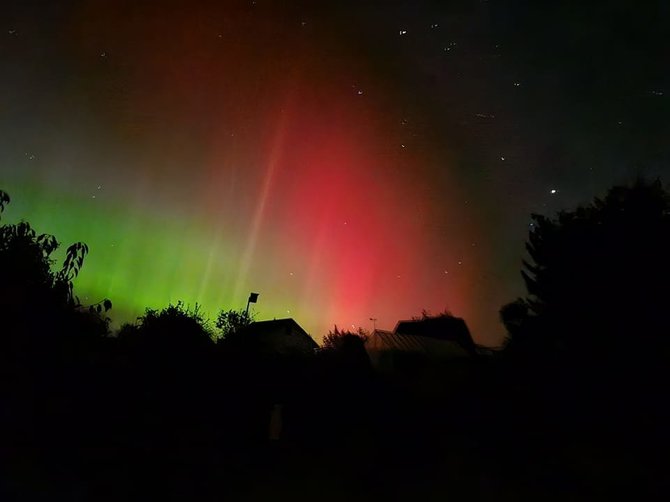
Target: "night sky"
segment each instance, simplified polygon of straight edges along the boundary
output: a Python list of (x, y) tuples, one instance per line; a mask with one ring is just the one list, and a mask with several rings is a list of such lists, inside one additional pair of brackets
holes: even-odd
[(40, 2), (5, 0), (0, 8), (0, 188), (12, 195), (6, 221), (26, 220), (66, 244), (84, 240), (91, 250), (76, 286), (83, 303), (111, 298), (115, 324), (136, 318), (147, 307), (161, 307), (178, 300), (201, 305), (212, 317), (219, 308), (244, 308), (249, 291), (259, 291), (258, 319), (293, 317), (318, 339), (336, 322), (341, 328), (364, 327), (392, 328), (398, 319), (446, 310), (466, 319), (476, 342), (499, 345), (504, 333), (497, 317), (500, 306), (524, 292), (519, 272), (532, 211), (548, 214), (586, 202), (615, 183), (666, 175), (670, 165), (670, 3), (658, 1), (377, 1), (78, 1)]

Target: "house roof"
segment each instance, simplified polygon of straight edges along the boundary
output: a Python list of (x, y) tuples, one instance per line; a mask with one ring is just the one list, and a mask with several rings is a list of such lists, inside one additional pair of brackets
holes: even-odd
[(277, 336), (289, 338), (282, 338), (287, 341), (290, 339), (294, 340), (293, 345), (299, 340), (302, 347), (315, 349), (319, 346), (302, 327), (293, 318), (286, 318), (284, 319), (277, 319), (253, 322), (243, 330), (244, 336), (250, 336), (258, 340), (266, 340), (266, 343), (276, 344), (286, 342), (279, 342)]
[(256, 331), (260, 331), (284, 329), (288, 331), (295, 330), (302, 334), (309, 336), (307, 332), (292, 318), (285, 318), (281, 319), (276, 319), (252, 322), (248, 327)]
[(434, 317), (428, 317), (421, 319), (399, 321), (394, 329), (394, 333), (400, 335), (425, 337), (445, 341), (449, 341), (457, 343), (467, 351), (473, 354), (476, 352), (476, 347), (465, 322), (462, 318), (446, 315)]
[(395, 333), (383, 330), (375, 330), (373, 336), (379, 337), (379, 341), (387, 348), (405, 351), (416, 351), (423, 352), (427, 351), (426, 343), (424, 338), (415, 336), (409, 336)]
[(469, 355), (469, 351), (460, 344), (451, 340), (444, 340), (432, 337), (427, 337), (419, 335), (409, 335), (380, 330), (375, 330), (366, 342), (366, 350), (370, 353), (389, 351), (407, 353), (419, 353), (436, 357), (461, 357)]

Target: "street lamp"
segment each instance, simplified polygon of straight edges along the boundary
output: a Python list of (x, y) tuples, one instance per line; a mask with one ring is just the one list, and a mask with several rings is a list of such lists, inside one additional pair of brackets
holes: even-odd
[(248, 300), (245, 312), (245, 317), (249, 318), (248, 317), (248, 315), (249, 307), (250, 303), (257, 303), (257, 298), (258, 300), (259, 293), (257, 293), (251, 292), (249, 297)]

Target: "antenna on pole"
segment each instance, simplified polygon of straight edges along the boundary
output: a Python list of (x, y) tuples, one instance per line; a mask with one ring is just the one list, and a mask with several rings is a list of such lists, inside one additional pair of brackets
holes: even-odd
[(250, 303), (257, 303), (257, 298), (258, 300), (259, 293), (257, 293), (251, 292), (249, 297), (248, 300), (245, 312), (245, 316), (248, 320), (248, 316), (249, 308)]
[(371, 318), (373, 317), (369, 318), (369, 320), (373, 322), (373, 331), (376, 331), (376, 323), (378, 319), (376, 318)]

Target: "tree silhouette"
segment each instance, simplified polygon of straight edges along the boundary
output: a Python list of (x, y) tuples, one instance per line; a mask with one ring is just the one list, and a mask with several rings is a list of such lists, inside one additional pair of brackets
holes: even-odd
[(366, 341), (369, 335), (362, 327), (357, 332), (353, 332), (344, 330), (340, 330), (337, 326), (335, 326), (328, 334), (323, 337), (322, 350), (331, 351), (357, 351), (364, 347)]
[(207, 321), (203, 316), (198, 305), (192, 309), (186, 306), (180, 301), (160, 310), (146, 308), (144, 316), (138, 317), (138, 324), (124, 324), (119, 331), (119, 338), (149, 351), (171, 352), (178, 355), (181, 351), (205, 350), (213, 345), (212, 337), (207, 325)]
[(567, 356), (589, 360), (605, 360), (626, 354), (627, 360), (636, 357), (647, 358), (653, 353), (667, 357), (669, 346), (667, 336), (670, 320), (666, 314), (670, 303), (670, 198), (660, 181), (649, 183), (639, 180), (631, 186), (618, 186), (611, 188), (604, 199), (596, 199), (590, 204), (572, 211), (562, 211), (554, 219), (536, 214), (532, 215), (533, 223), (526, 247), (530, 259), (524, 260), (522, 274), (529, 294), (501, 308), (501, 318), (508, 331), (508, 352)]
[(215, 325), (218, 331), (217, 335), (218, 339), (224, 341), (226, 340), (231, 341), (240, 330), (251, 324), (254, 320), (254, 314), (250, 313), (246, 310), (221, 310), (217, 316), (215, 323)]
[(338, 366), (342, 366), (348, 371), (355, 373), (359, 371), (367, 371), (371, 368), (369, 357), (365, 348), (365, 344), (369, 335), (363, 328), (359, 328), (356, 332), (341, 330), (336, 326), (324, 336), (321, 349), (321, 353), (322, 359), (329, 360)]
[[(68, 247), (62, 267), (56, 272), (52, 271), (53, 260), (52, 256), (60, 244), (53, 235), (37, 233), (28, 222), (22, 221), (16, 224), (0, 224), (0, 302), (0, 317), (11, 325), (24, 322), (31, 324), (56, 321), (53, 316), (75, 311), (83, 314), (84, 307), (74, 293), (73, 280), (78, 276), (89, 248), (86, 244), (78, 242)], [(102, 314), (112, 308), (111, 300), (105, 299), (88, 307), (88, 314)], [(11, 200), (7, 193), (0, 191), (0, 214)], [(30, 314), (40, 310), (43, 314), (40, 319)], [(107, 320), (101, 318), (106, 327)]]

